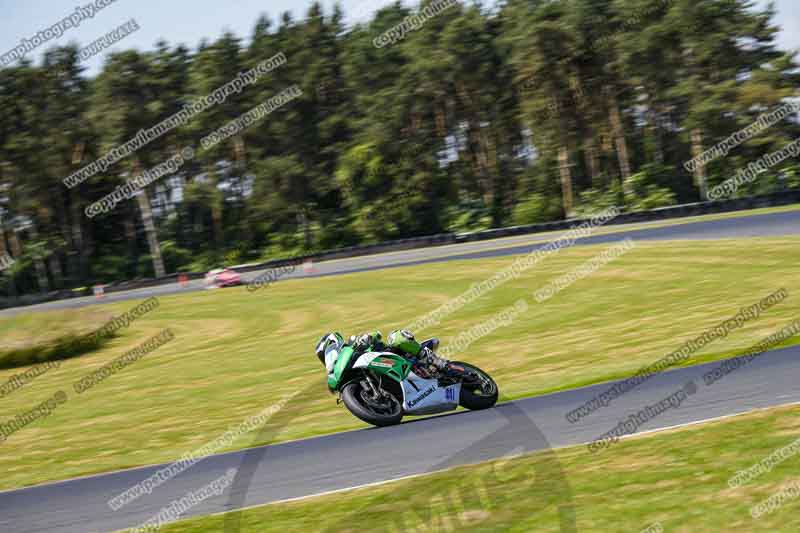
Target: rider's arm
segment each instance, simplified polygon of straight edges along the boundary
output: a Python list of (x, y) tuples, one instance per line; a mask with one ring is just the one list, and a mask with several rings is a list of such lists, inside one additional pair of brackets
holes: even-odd
[(375, 350), (382, 350), (386, 347), (383, 341), (380, 331), (375, 331), (367, 333), (358, 336), (354, 343), (354, 347), (361, 349), (371, 348)]

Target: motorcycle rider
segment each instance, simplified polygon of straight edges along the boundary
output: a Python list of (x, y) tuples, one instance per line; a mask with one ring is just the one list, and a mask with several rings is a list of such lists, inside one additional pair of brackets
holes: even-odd
[(354, 349), (359, 354), (371, 349), (375, 351), (389, 351), (408, 358), (415, 359), (423, 365), (430, 365), (440, 371), (447, 369), (448, 361), (437, 356), (435, 351), (439, 344), (439, 340), (434, 338), (420, 344), (409, 330), (396, 330), (391, 332), (388, 338), (388, 343), (384, 343), (381, 332), (377, 330), (357, 336), (351, 336), (348, 342)]

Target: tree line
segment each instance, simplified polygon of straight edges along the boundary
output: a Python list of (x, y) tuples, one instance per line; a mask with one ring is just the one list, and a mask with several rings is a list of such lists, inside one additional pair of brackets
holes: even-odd
[[(315, 2), (300, 21), (283, 12), (276, 22), (264, 14), (246, 39), (230, 33), (191, 49), (160, 40), (150, 52), (124, 51), (109, 55), (97, 76), (87, 77), (76, 45), (49, 48), (37, 64), (26, 59), (0, 71), (0, 252), (15, 260), (2, 275), (0, 290), (11, 296), (215, 267), (390, 239), (564, 219), (615, 205), (625, 209), (644, 209), (706, 199), (709, 191), (769, 152), (779, 150), (800, 136), (796, 110), (711, 159), (709, 150), (797, 97), (800, 78), (795, 54), (777, 49), (774, 7), (757, 10), (749, 0), (509, 0), (491, 8), (452, 2), (413, 19), (430, 1), (413, 9), (397, 3), (378, 10), (368, 22), (347, 26), (340, 6), (327, 13)], [(88, 206), (293, 85), (303, 94), (151, 183), (140, 193), (99, 217), (86, 217)], [(285, 64), (72, 188), (64, 185), (64, 179), (278, 53), (286, 54)], [(800, 186), (800, 164), (791, 157), (740, 184), (731, 196), (776, 192)], [(376, 37), (395, 35), (378, 46)]]

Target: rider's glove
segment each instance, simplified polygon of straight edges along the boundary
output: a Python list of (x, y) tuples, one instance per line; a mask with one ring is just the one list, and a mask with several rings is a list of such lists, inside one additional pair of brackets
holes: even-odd
[(378, 350), (383, 349), (382, 336), (380, 331), (374, 331), (369, 333), (358, 336), (353, 344), (354, 347), (361, 349), (365, 349), (371, 347)]
[(358, 337), (357, 338), (354, 344), (355, 347), (362, 349), (369, 347), (373, 343), (372, 336), (368, 334), (365, 334)]

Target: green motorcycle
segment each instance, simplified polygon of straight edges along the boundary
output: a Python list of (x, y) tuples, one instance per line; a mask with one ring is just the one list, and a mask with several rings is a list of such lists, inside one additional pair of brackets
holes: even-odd
[(497, 385), (487, 373), (468, 363), (441, 360), (434, 352), (440, 342), (434, 338), (419, 344), (408, 331), (400, 330), (391, 333), (385, 346), (381, 343), (355, 348), (353, 336), (347, 343), (339, 332), (324, 335), (316, 347), (316, 355), (326, 367), (328, 388), (333, 394), (338, 394), (350, 412), (359, 419), (376, 426), (388, 426), (398, 424), (405, 415), (424, 415), (452, 411), (461, 406), (471, 410), (487, 409), (495, 405), (499, 395)]

